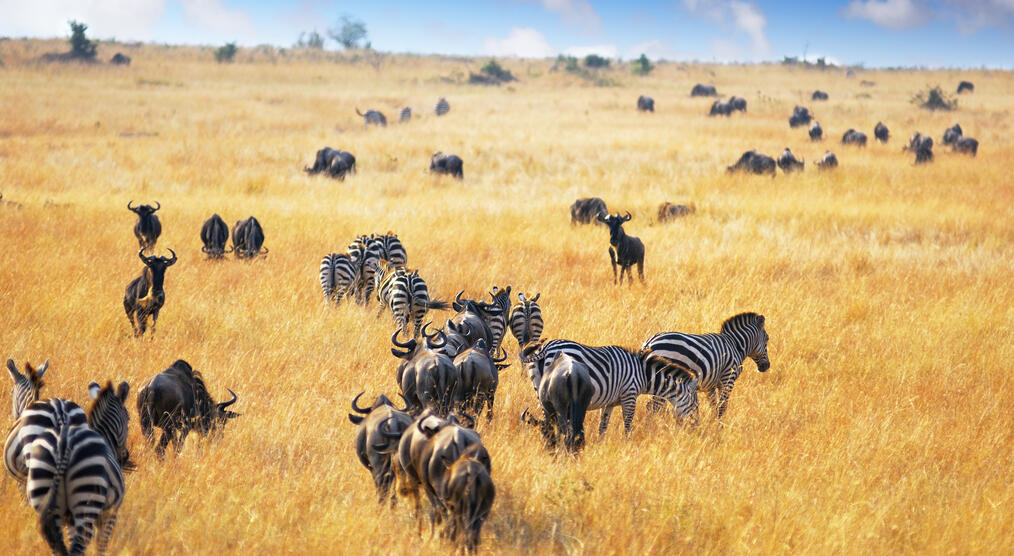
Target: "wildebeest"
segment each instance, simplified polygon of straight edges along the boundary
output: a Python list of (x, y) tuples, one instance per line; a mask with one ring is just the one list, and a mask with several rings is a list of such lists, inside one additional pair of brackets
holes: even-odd
[(361, 112), (356, 108), (356, 114), (364, 118), (364, 125), (368, 126), (372, 124), (386, 127), (387, 123), (386, 117), (380, 112), (376, 110), (367, 110), (365, 114)]
[(776, 174), (776, 161), (771, 157), (758, 152), (754, 150), (748, 150), (743, 153), (740, 158), (734, 165), (727, 167), (728, 172), (740, 171), (761, 174), (770, 173), (774, 178)]
[(544, 412), (545, 420), (541, 423), (544, 434), (550, 447), (555, 447), (561, 437), (567, 451), (578, 452), (584, 444), (585, 438), (583, 423), (595, 392), (588, 367), (565, 353), (555, 359), (540, 381), (537, 392)]
[(598, 223), (597, 216), (601, 213), (608, 212), (604, 201), (600, 198), (596, 197), (590, 198), (579, 198), (570, 207), (572, 225), (581, 224)]
[(666, 222), (684, 216), (691, 214), (695, 212), (695, 207), (693, 204), (687, 205), (681, 205), (675, 204), (665, 201), (659, 207), (657, 214), (657, 218), (658, 222)]
[(850, 128), (843, 135), (841, 142), (843, 145), (854, 144), (862, 147), (866, 147), (867, 136), (863, 133)]
[(267, 254), (269, 250), (263, 246), (264, 240), (264, 232), (258, 220), (255, 217), (251, 216), (244, 220), (237, 221), (232, 230), (232, 240), (236, 256), (240, 258), (252, 258), (261, 253)]
[(933, 144), (933, 138), (920, 132), (916, 132), (910, 137), (909, 144), (902, 149), (905, 150), (914, 151), (916, 154), (915, 164), (921, 164), (933, 161), (933, 154), (932, 150)]
[(445, 154), (438, 151), (431, 157), (430, 172), (440, 174), (448, 174), (459, 179), (463, 179), (463, 162), (461, 158), (454, 154)]
[(166, 269), (177, 262), (177, 257), (171, 248), (172, 258), (154, 256), (144, 257), (143, 249), (138, 251), (138, 256), (145, 265), (141, 275), (130, 282), (126, 289), (123, 303), (127, 318), (131, 325), (135, 336), (139, 336), (145, 333), (147, 326), (148, 315), (152, 317), (151, 333), (154, 333), (160, 311), (165, 302), (164, 280)]
[(140, 389), (137, 395), (137, 408), (142, 434), (149, 444), (153, 443), (155, 426), (163, 431), (156, 449), (157, 456), (163, 457), (167, 446), (171, 442), (178, 453), (191, 429), (204, 437), (223, 428), (227, 421), (241, 415), (226, 409), (239, 399), (232, 390), (228, 389), (232, 400), (216, 403), (209, 394), (201, 373), (195, 370), (185, 360), (177, 360), (167, 369), (148, 380)]
[(343, 180), (347, 174), (356, 172), (356, 161), (355, 156), (348, 152), (328, 147), (325, 147), (317, 151), (313, 167), (307, 167), (303, 170), (311, 175), (321, 173)]
[(822, 140), (822, 136), (823, 132), (822, 128), (819, 122), (813, 121), (809, 128), (809, 136), (812, 141), (818, 141)]
[(399, 117), (399, 122), (404, 123), (410, 121), (412, 116), (412, 111), (410, 107), (406, 107), (401, 110)]
[(829, 96), (827, 92), (820, 90), (816, 90), (812, 93), (811, 98), (813, 100), (828, 100)]
[(796, 105), (794, 108), (793, 113), (790, 117), (789, 120), (790, 127), (794, 128), (799, 126), (808, 125), (812, 119), (812, 115), (806, 107)]
[(961, 81), (957, 88), (957, 93), (960, 94), (964, 92), (974, 92), (974, 84), (968, 81)]
[(976, 156), (979, 143), (976, 139), (969, 137), (962, 136), (955, 141), (952, 145), (952, 151), (969, 154), (974, 157)]
[(232, 249), (226, 250), (225, 247), (229, 237), (229, 231), (228, 227), (222, 218), (216, 212), (204, 222), (201, 229), (201, 239), (203, 243), (202, 252), (208, 255), (209, 258), (221, 258), (227, 253), (232, 251)]
[(728, 102), (733, 108), (731, 109), (743, 112), (747, 112), (747, 102), (744, 98), (736, 96), (731, 96)]
[(431, 503), (432, 517), (439, 521), (446, 512), (445, 500), (440, 490), (452, 465), (471, 447), (476, 445), (473, 456), (485, 469), (489, 473), (491, 469), (491, 461), (488, 453), (482, 444), (479, 434), (470, 428), (451, 423), (432, 435), (423, 447), (418, 459), (412, 462), (416, 467), (425, 491)]
[(788, 173), (798, 170), (801, 171), (804, 167), (804, 160), (799, 160), (793, 155), (787, 146), (778, 159), (777, 162), (778, 167), (782, 169), (783, 172)]
[(692, 89), (691, 94), (692, 97), (701, 96), (717, 96), (717, 92), (715, 87), (711, 85), (696, 84)]
[(874, 131), (875, 137), (877, 140), (883, 143), (887, 143), (889, 139), (889, 130), (886, 125), (881, 122), (878, 122), (875, 127)]
[[(598, 220), (606, 224), (610, 232), (610, 244), (609, 253), (614, 275), (614, 284), (621, 284), (624, 272), (628, 274), (628, 284), (633, 284), (632, 266), (636, 264), (638, 268), (639, 279), (643, 285), (645, 281), (643, 271), (645, 250), (642, 242), (639, 238), (627, 235), (622, 227), (623, 223), (632, 219), (629, 210), (624, 217), (618, 213), (608, 216), (604, 213), (598, 214)], [(621, 267), (617, 278), (617, 265)]]
[(733, 111), (733, 107), (731, 103), (719, 100), (715, 100), (711, 106), (709, 113), (709, 116), (722, 115), (726, 116), (730, 116)]
[(460, 291), (455, 297), (451, 307), (459, 312), (447, 321), (445, 334), (449, 337), (453, 334), (460, 336), (460, 340), (456, 341), (454, 351), (446, 349), (442, 350), (453, 358), (463, 350), (475, 345), (481, 338), (487, 346), (492, 346), (495, 342), (494, 334), (490, 325), (493, 319), (504, 315), (505, 309), (497, 304), (461, 298), (464, 292)]
[(818, 168), (821, 170), (836, 168), (838, 166), (838, 162), (837, 158), (834, 153), (830, 151), (826, 151), (825, 153), (817, 163)]
[(499, 369), (506, 367), (500, 365), (506, 358), (506, 353), (500, 358), (493, 359), (484, 340), (480, 339), (475, 345), (461, 352), (453, 358), (453, 363), (458, 371), (455, 393), (452, 397), (462, 411), (480, 414), (485, 406), (487, 413), (487, 421), (492, 419), (495, 396), (499, 380)]
[(459, 533), (463, 534), (466, 552), (474, 552), (479, 543), (481, 528), (488, 516), (495, 498), (495, 488), (488, 469), (478, 457), (482, 446), (477, 443), (467, 448), (445, 473), (443, 483), (436, 488), (449, 516), (448, 535), (451, 541), (455, 542)]
[(956, 142), (959, 138), (963, 136), (963, 131), (959, 123), (945, 130), (942, 140), (942, 145), (950, 145)]
[(446, 114), (450, 111), (450, 106), (448, 102), (445, 98), (441, 97), (438, 101), (435, 107), (435, 113), (438, 117)]
[(131, 62), (131, 58), (119, 52), (118, 52), (110, 59), (110, 63), (114, 65), (122, 65), (129, 66)]
[[(357, 403), (363, 394), (362, 392), (352, 400), (352, 410), (361, 415), (348, 414), (349, 420), (358, 426), (354, 442), (356, 453), (361, 463), (371, 472), (377, 491), (380, 504), (384, 503), (395, 480), (395, 461), (401, 436), (413, 424), (413, 419), (403, 409), (399, 410), (385, 395), (380, 395), (369, 408), (360, 408)], [(394, 506), (397, 497), (391, 496), (391, 505)]]
[(448, 415), (453, 405), (458, 372), (451, 358), (437, 350), (446, 344), (446, 338), (441, 331), (426, 335), (428, 324), (423, 327), (423, 333), (426, 338), (421, 342), (413, 338), (403, 344), (397, 340), (399, 329), (392, 336), (392, 344), (401, 350), (392, 348), (391, 353), (402, 360), (399, 364), (396, 378), (407, 404), (407, 413), (417, 414), (425, 409), (430, 409), (440, 416)]
[(148, 249), (154, 247), (161, 233), (162, 229), (159, 219), (154, 213), (160, 209), (160, 204), (157, 200), (155, 208), (149, 205), (140, 205), (136, 207), (132, 207), (132, 201), (128, 201), (127, 209), (137, 214), (138, 218), (133, 230), (141, 248)]
[(866, 80), (861, 80), (860, 83), (861, 86), (869, 87), (873, 87), (876, 83), (872, 81)]
[(653, 98), (644, 95), (640, 95), (637, 100), (637, 109), (640, 111), (647, 111), (654, 112), (654, 102)]

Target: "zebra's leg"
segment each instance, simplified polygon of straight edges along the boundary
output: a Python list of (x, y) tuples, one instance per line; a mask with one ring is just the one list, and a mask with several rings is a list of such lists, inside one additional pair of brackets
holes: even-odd
[(721, 419), (727, 409), (728, 401), (731, 392), (731, 388), (720, 387), (716, 389), (715, 394), (714, 406), (716, 411), (717, 418)]
[(625, 432), (628, 436), (631, 430), (631, 429), (636, 407), (636, 394), (632, 394), (628, 395), (624, 395), (620, 400), (622, 415), (624, 423)]
[(614, 285), (618, 284), (617, 283), (617, 266), (615, 250), (610, 246), (609, 252), (611, 263), (614, 275)]
[(43, 535), (47, 543), (50, 547), (54, 555), (67, 555), (67, 549), (64, 543), (62, 521), (61, 516), (54, 512), (44, 510), (40, 518), (40, 524)]
[[(71, 544), (69, 552), (70, 555), (83, 555), (94, 534), (94, 518), (89, 514), (82, 515), (75, 511), (74, 520), (74, 531), (71, 540)], [(92, 511), (91, 508), (85, 508), (86, 511)]]
[(117, 514), (115, 508), (110, 512), (100, 515), (97, 525), (99, 532), (97, 543), (98, 553), (101, 555), (107, 552), (109, 542), (116, 524)]
[(662, 412), (665, 406), (666, 399), (658, 396), (652, 396), (649, 401), (647, 405), (647, 412), (650, 414), (656, 414)]
[(602, 436), (607, 430), (610, 417), (613, 406), (607, 406), (602, 408), (601, 413), (599, 432), (599, 435)]

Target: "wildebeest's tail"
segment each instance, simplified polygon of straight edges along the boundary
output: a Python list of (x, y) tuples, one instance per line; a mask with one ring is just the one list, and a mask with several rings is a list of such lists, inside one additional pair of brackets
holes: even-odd
[(355, 110), (356, 114), (360, 116), (361, 117), (365, 117), (365, 116), (356, 106)]

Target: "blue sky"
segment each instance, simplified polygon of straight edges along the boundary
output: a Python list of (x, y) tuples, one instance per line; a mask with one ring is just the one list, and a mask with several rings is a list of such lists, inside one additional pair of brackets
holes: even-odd
[(220, 44), (234, 39), (242, 45), (271, 44), (290, 47), (302, 31), (325, 31), (345, 12), (366, 22), (372, 47), (383, 51), (477, 55), (538, 57), (595, 52), (610, 57), (633, 58), (644, 52), (654, 59), (716, 61), (722, 62), (780, 60), (783, 55), (823, 57), (842, 64), (864, 63), (868, 66), (988, 67), (1014, 69), (1014, 0), (842, 0), (826, 2), (743, 0), (651, 0), (640, 2), (618, 2), (587, 0), (512, 0), (348, 2), (323, 0), (295, 0), (288, 2), (245, 0), (0, 0), (0, 36), (66, 37), (69, 18), (88, 22), (92, 37), (175, 43)]

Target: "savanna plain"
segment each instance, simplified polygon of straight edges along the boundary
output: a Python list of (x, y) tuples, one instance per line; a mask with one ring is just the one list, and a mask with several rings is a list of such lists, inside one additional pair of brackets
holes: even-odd
[[(1014, 550), (1014, 425), (1010, 363), (1014, 358), (1014, 114), (1014, 75), (997, 71), (858, 71), (858, 75), (771, 65), (734, 66), (664, 63), (642, 78), (624, 66), (603, 72), (613, 86), (601, 87), (540, 61), (503, 61), (520, 80), (497, 88), (464, 84), (485, 59), (239, 51), (235, 64), (215, 64), (209, 48), (146, 45), (129, 49), (131, 67), (31, 63), (40, 53), (66, 49), (59, 41), (0, 42), (0, 289), (1, 357), (52, 363), (43, 395), (86, 401), (88, 381), (125, 380), (132, 385), (130, 447), (136, 461), (111, 545), (114, 554), (449, 553), (456, 548), (445, 539), (418, 532), (408, 504), (380, 507), (369, 475), (353, 455), (350, 401), (358, 393), (396, 395), (392, 316), (353, 304), (326, 305), (316, 276), (322, 255), (342, 251), (357, 234), (396, 231), (435, 298), (484, 297), (493, 285), (541, 295), (546, 337), (637, 347), (656, 331), (713, 332), (733, 314), (750, 310), (766, 316), (771, 370), (761, 375), (748, 360), (721, 423), (703, 402), (699, 427), (676, 427), (672, 414), (647, 415), (642, 398), (628, 438), (617, 415), (599, 438), (596, 411), (588, 416), (589, 443), (578, 457), (550, 453), (519, 415), (539, 405), (510, 336), (504, 340), (513, 366), (501, 373), (493, 420), (476, 424), (492, 459), (496, 498), (479, 547), (482, 552), (555, 554), (764, 553), (1002, 553)], [(216, 400), (236, 390), (240, 416), (214, 441), (191, 435), (181, 453), (159, 461), (138, 431), (134, 396), (141, 383), (181, 357), (202, 372)], [(166, 272), (166, 305), (152, 337), (133, 338), (121, 302), (126, 284), (140, 273), (130, 202), (161, 202), (158, 254), (174, 249), (180, 261)], [(604, 226), (571, 226), (568, 205), (583, 196), (601, 196), (612, 210), (633, 214), (625, 229), (646, 245), (645, 284), (613, 286)], [(204, 259), (198, 234), (202, 221), (216, 211), (230, 224), (254, 214), (263, 225), (270, 254), (252, 261)], [(6, 475), (0, 482), (0, 554), (45, 552), (36, 516)], [(725, 168), (751, 147), (774, 156), (787, 146), (806, 160), (805, 172), (775, 177), (727, 174)], [(304, 174), (316, 150), (326, 145), (355, 153), (359, 172), (343, 182)], [(950, 93), (962, 78), (976, 83), (954, 112), (927, 112), (909, 102), (914, 94), (938, 83)], [(706, 117), (711, 100), (688, 97), (698, 81), (747, 99), (749, 112), (726, 118)], [(976, 159), (939, 146), (940, 134), (955, 122), (982, 144)], [(901, 147), (915, 130), (936, 138), (936, 162), (918, 167)], [(822, 144), (786, 124), (794, 104), (808, 105), (826, 131)], [(464, 181), (428, 174), (429, 157), (438, 149), (464, 158)], [(662, 225), (654, 214), (661, 201), (695, 205), (696, 213)], [(366, 129), (354, 108), (385, 111), (391, 125)], [(850, 126), (871, 136), (867, 148), (841, 146), (838, 138)], [(829, 148), (839, 156), (839, 169), (820, 173), (811, 164)], [(655, 114), (634, 110), (640, 93), (656, 98)], [(877, 120), (893, 132), (887, 145), (871, 141)], [(441, 95), (451, 103), (450, 114), (437, 118), (431, 109)], [(395, 123), (403, 105), (417, 114), (410, 123)], [(102, 44), (98, 57), (106, 60), (122, 46)], [(809, 101), (813, 89), (829, 91), (830, 101)]]

